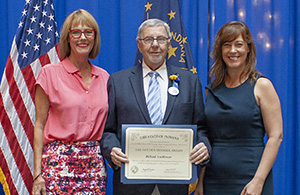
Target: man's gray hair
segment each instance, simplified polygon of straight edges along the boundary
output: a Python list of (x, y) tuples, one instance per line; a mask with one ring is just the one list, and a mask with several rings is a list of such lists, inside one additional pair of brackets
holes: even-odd
[(169, 25), (163, 21), (159, 19), (150, 19), (146, 20), (142, 23), (138, 29), (138, 33), (136, 39), (137, 40), (141, 39), (142, 37), (141, 38), (144, 29), (147, 27), (152, 26), (164, 26), (166, 30), (168, 37), (169, 38), (171, 38), (171, 34)]

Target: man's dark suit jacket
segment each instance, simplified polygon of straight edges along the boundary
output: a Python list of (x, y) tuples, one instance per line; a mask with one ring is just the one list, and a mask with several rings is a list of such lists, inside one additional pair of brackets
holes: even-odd
[[(108, 83), (109, 111), (103, 135), (100, 143), (101, 143), (102, 154), (107, 160), (110, 166), (114, 169), (113, 184), (113, 191), (115, 195), (119, 195), (123, 194), (130, 195), (150, 195), (153, 191), (155, 184), (129, 184), (125, 185), (120, 183), (120, 169), (112, 162), (110, 154), (113, 147), (121, 147), (120, 139), (121, 140), (122, 124), (152, 124), (148, 112), (144, 93), (142, 69), (141, 64), (115, 73), (110, 76)], [(202, 142), (206, 145), (209, 151), (211, 147), (206, 136), (204, 109), (202, 92), (202, 88), (198, 76), (178, 67), (167, 65), (168, 76), (174, 74), (178, 74), (180, 79), (179, 84), (179, 93), (177, 96), (173, 96), (168, 93), (167, 100), (167, 105), (162, 124), (196, 124), (198, 128), (197, 143)], [(172, 194), (181, 195), (188, 194), (188, 185), (181, 185), (169, 184), (163, 185), (159, 184), (158, 187), (161, 194), (166, 195)], [(169, 87), (173, 84), (169, 79)]]

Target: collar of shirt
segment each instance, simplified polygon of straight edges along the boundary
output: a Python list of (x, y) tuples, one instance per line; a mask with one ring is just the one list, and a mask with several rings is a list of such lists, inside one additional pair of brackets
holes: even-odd
[[(67, 56), (62, 62), (64, 63), (62, 63), (67, 72), (71, 74), (79, 73), (79, 71), (71, 62)], [(96, 72), (95, 71), (94, 67), (93, 66), (90, 62), (89, 60), (89, 64), (91, 65), (91, 74), (92, 76), (96, 76), (96, 77), (100, 75)]]
[[(169, 80), (167, 80), (168, 78), (167, 73), (166, 62), (164, 62), (164, 63), (161, 67), (156, 70), (154, 70), (160, 74), (158, 75), (162, 80), (164, 82)], [(147, 74), (152, 71), (145, 63), (144, 60), (142, 64), (143, 74), (143, 78), (147, 77), (148, 75), (149, 79), (151, 77)]]

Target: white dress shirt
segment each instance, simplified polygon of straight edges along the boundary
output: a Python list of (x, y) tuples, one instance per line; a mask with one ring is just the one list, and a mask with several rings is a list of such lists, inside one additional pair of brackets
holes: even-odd
[[(157, 79), (160, 85), (161, 95), (161, 103), (162, 113), (164, 117), (164, 115), (166, 110), (167, 102), (167, 97), (168, 79), (168, 75), (165, 61), (164, 64), (158, 69), (155, 71), (159, 74), (157, 78)], [(152, 71), (143, 61), (142, 65), (143, 75), (143, 80), (144, 90), (146, 102), (147, 102), (148, 96), (148, 91), (150, 79), (151, 78), (150, 75), (147, 74)]]

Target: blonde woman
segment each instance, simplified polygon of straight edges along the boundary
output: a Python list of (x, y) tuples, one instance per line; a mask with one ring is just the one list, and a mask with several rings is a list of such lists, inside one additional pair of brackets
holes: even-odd
[(107, 90), (106, 86), (109, 75), (105, 70), (90, 63), (89, 58), (93, 59), (98, 55), (100, 47), (100, 37), (98, 24), (91, 14), (84, 10), (80, 9), (72, 13), (66, 18), (61, 31), (60, 49), (62, 61), (56, 64), (50, 64), (43, 67), (39, 74), (36, 84), (36, 94), (35, 98), (36, 112), (36, 121), (34, 129), (34, 176), (32, 194), (76, 194), (80, 193), (85, 194), (105, 194), (106, 188), (106, 169), (98, 141), (101, 139), (108, 111), (107, 94)]

